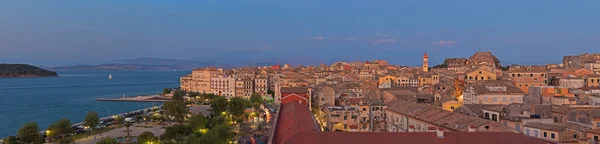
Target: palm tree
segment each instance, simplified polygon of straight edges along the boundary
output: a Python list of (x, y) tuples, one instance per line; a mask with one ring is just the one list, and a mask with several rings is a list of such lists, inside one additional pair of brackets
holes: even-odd
[(126, 131), (127, 133), (127, 137), (129, 141), (131, 137), (130, 135), (131, 129), (130, 131), (130, 126), (134, 125), (133, 124), (129, 122), (125, 122), (124, 125), (127, 129)]

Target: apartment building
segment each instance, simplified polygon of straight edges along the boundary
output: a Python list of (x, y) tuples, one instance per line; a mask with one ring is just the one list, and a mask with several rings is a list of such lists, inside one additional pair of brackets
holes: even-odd
[(235, 91), (236, 89), (236, 78), (234, 78), (230, 76), (218, 75), (220, 76), (215, 76), (211, 78), (211, 85), (210, 83), (211, 89), (211, 93), (217, 95), (221, 96), (232, 97), (236, 95)]
[(463, 91), (463, 100), (464, 104), (504, 104), (504, 105), (512, 103), (523, 103), (524, 99), (525, 93), (511, 83), (507, 81), (493, 80), (495, 81), (488, 81), (479, 83), (475, 85), (471, 85), (466, 87)]

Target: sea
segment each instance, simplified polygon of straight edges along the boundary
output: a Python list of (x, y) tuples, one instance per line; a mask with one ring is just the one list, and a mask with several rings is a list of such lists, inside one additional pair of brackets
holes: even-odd
[[(173, 88), (179, 86), (179, 77), (192, 73), (189, 71), (69, 71), (65, 72), (58, 72), (59, 77), (29, 78), (0, 78), (0, 139), (10, 136), (14, 136), (22, 125), (28, 122), (33, 121), (39, 124), (40, 131), (45, 130), (52, 123), (62, 118), (69, 118), (72, 124), (82, 122), (87, 112), (92, 111), (96, 112), (102, 117), (111, 116), (117, 114), (150, 107), (163, 104), (160, 102), (126, 102), (104, 101), (96, 101), (97, 98), (115, 98), (124, 96), (152, 95), (161, 93), (164, 88)], [(110, 73), (113, 77), (112, 81), (108, 79)]]

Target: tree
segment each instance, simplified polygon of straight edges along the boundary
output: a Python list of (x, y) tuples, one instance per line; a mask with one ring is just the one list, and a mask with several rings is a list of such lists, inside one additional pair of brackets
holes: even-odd
[(211, 109), (212, 107), (213, 114), (219, 114), (223, 112), (227, 111), (228, 104), (227, 100), (223, 97), (216, 97), (216, 98), (212, 100), (211, 105)]
[(176, 125), (170, 126), (165, 128), (165, 132), (160, 137), (161, 140), (168, 141), (177, 141), (181, 140), (186, 136), (191, 134), (192, 133), (192, 129), (188, 126), (186, 125), (178, 124)]
[(118, 144), (118, 141), (116, 139), (109, 137), (105, 137), (103, 138), (96, 143), (97, 144)]
[(257, 111), (260, 107), (260, 103), (261, 105), (264, 101), (261, 95), (257, 93), (253, 93), (250, 98), (250, 100), (253, 104), (253, 106)]
[(20, 144), (18, 138), (14, 136), (10, 136), (6, 138), (4, 138), (2, 142), (5, 144)]
[(167, 88), (164, 88), (162, 93), (165, 94), (170, 94), (171, 93), (171, 89)]
[(176, 92), (175, 90), (174, 96), (173, 94), (172, 100), (184, 102), (184, 100), (183, 96), (185, 96), (185, 92), (182, 90), (177, 90)]
[(127, 137), (131, 137), (130, 134), (131, 131), (130, 128), (133, 124), (129, 122), (125, 122), (124, 125), (126, 127)]
[(99, 118), (98, 114), (94, 111), (89, 111), (91, 112), (88, 112), (84, 119), (84, 126), (91, 127), (89, 128), (94, 129), (99, 123)]
[(188, 112), (188, 110), (184, 103), (181, 101), (172, 100), (170, 101), (165, 102), (164, 107), (163, 105), (164, 113), (165, 115), (170, 116), (176, 121), (181, 123)]
[(29, 144), (39, 144), (43, 143), (43, 138), (39, 132), (39, 128), (38, 124), (32, 121), (25, 124), (20, 128), (17, 134), (17, 137), (20, 143)]
[(233, 116), (234, 117), (239, 121), (241, 117), (244, 113), (245, 105), (246, 100), (240, 97), (235, 97), (231, 99), (229, 105), (229, 111)]
[(47, 135), (52, 138), (56, 137), (60, 137), (59, 138), (60, 143), (67, 143), (73, 140), (67, 135), (70, 134), (74, 132), (74, 130), (72, 127), (72, 125), (69, 119), (63, 118), (62, 118), (49, 126), (48, 129)]
[(158, 141), (158, 137), (155, 136), (152, 132), (146, 131), (142, 133), (138, 136), (138, 143), (142, 144), (151, 143), (149, 142), (154, 142)]
[(121, 124), (123, 122), (123, 118), (121, 116), (117, 116), (116, 115), (115, 120), (117, 123), (117, 124)]
[(191, 116), (188, 120), (188, 124), (190, 128), (194, 131), (199, 131), (197, 130), (205, 129), (207, 124), (208, 124), (208, 120), (201, 114)]

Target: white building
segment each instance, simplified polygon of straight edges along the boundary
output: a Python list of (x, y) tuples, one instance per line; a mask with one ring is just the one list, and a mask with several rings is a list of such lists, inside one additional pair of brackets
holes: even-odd
[(236, 78), (234, 78), (230, 76), (216, 76), (212, 78), (211, 79), (210, 85), (211, 87), (211, 92), (212, 94), (224, 96), (229, 97), (235, 96), (235, 90)]

